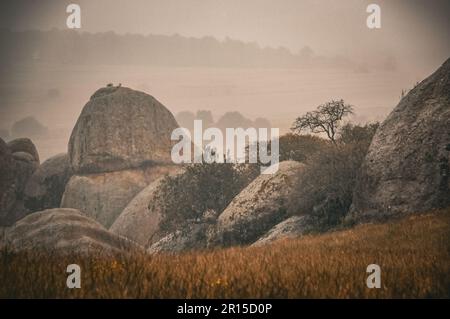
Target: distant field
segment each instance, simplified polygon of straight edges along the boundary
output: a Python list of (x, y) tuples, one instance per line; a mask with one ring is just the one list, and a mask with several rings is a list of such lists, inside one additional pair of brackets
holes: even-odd
[[(27, 254), (14, 254), (5, 250), (0, 252), (0, 298), (81, 298), (328, 298), (450, 298), (450, 209), (419, 216), (411, 217), (388, 224), (361, 225), (354, 229), (278, 242), (266, 247), (252, 248), (234, 248), (207, 252), (191, 253), (175, 256), (164, 255), (152, 256), (138, 255), (117, 257), (108, 259), (95, 256), (62, 257), (35, 252)], [(66, 286), (66, 266), (73, 263), (80, 264), (82, 271), (82, 288), (69, 290)], [(367, 289), (366, 284), (366, 266), (373, 263), (380, 265), (382, 289)]]

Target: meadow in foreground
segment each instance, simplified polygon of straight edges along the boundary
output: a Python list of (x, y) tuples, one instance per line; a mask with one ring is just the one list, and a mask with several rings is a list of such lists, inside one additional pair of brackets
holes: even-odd
[[(106, 258), (98, 255), (82, 256), (65, 256), (40, 252), (14, 253), (4, 247), (0, 253), (0, 298), (7, 298), (315, 298), (450, 298), (450, 209), (404, 218), (387, 224), (375, 224), (361, 225), (352, 229), (294, 239), (280, 241), (264, 247), (233, 248), (206, 252), (195, 252), (178, 255), (146, 255), (137, 253)], [(66, 284), (66, 266), (74, 263), (81, 266), (81, 289), (67, 289)], [(382, 288), (369, 290), (366, 285), (366, 267), (373, 263), (380, 265)]]

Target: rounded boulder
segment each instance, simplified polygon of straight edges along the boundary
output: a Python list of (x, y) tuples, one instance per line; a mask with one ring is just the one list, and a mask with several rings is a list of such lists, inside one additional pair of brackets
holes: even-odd
[(172, 145), (171, 136), (172, 131), (178, 127), (176, 120), (170, 111), (156, 99), (148, 94), (123, 87), (107, 87), (99, 90), (93, 95), (84, 107), (72, 132), (69, 142), (69, 160), (75, 173), (82, 174), (108, 172), (139, 167), (144, 164), (167, 163), (171, 162), (171, 149)]

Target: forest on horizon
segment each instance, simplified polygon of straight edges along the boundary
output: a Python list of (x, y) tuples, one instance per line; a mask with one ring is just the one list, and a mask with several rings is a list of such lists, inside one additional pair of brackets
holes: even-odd
[[(0, 29), (0, 39), (2, 46), (0, 57), (5, 64), (14, 63), (57, 63), (78, 65), (79, 64), (112, 64), (175, 66), (245, 67), (328, 67), (351, 68), (367, 71), (367, 66), (356, 65), (350, 58), (340, 55), (328, 57), (317, 54), (309, 46), (305, 46), (298, 52), (294, 53), (285, 47), (261, 47), (257, 42), (244, 42), (239, 40), (228, 38), (222, 41), (210, 36), (200, 38), (186, 37), (176, 34), (170, 36), (162, 35), (118, 34), (112, 31), (100, 33), (93, 33), (54, 29), (46, 31), (39, 30), (13, 31), (6, 29)], [(391, 70), (396, 68), (396, 59), (390, 55), (386, 55), (376, 62), (381, 70)]]

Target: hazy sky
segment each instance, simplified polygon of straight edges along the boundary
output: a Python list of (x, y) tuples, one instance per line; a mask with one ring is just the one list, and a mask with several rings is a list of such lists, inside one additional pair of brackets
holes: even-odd
[[(165, 34), (170, 35), (176, 33), (186, 36), (200, 37), (210, 35), (221, 39), (228, 37), (249, 41), (255, 41), (262, 45), (285, 46), (295, 51), (307, 44), (318, 54), (345, 54), (351, 57), (368, 58), (377, 52), (390, 53), (406, 59), (410, 58), (428, 61), (433, 64), (440, 63), (450, 55), (450, 1), (446, 0), (294, 0), (87, 0), (22, 0), (6, 1), (2, 0), (0, 26), (21, 29), (39, 28), (48, 29), (53, 27), (64, 28), (67, 15), (64, 10), (69, 3), (79, 3), (82, 11), (82, 30), (91, 32), (114, 31), (118, 33)], [(369, 30), (365, 23), (367, 17), (366, 8), (369, 3), (378, 3), (382, 10), (382, 30)]]

